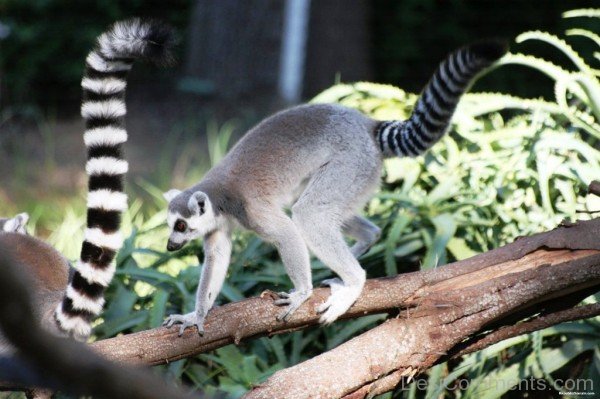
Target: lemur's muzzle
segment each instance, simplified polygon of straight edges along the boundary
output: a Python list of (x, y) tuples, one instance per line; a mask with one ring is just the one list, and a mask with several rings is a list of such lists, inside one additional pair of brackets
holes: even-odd
[(184, 246), (186, 242), (177, 243), (170, 240), (169, 240), (167, 244), (167, 250), (170, 251), (175, 251), (180, 249)]

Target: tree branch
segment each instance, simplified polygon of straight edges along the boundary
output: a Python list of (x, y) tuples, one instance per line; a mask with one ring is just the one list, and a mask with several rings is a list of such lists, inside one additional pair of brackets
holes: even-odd
[[(394, 312), (400, 309), (423, 308), (423, 301), (429, 293), (448, 292), (452, 289), (473, 287), (480, 283), (528, 269), (536, 269), (544, 265), (552, 265), (592, 257), (600, 250), (600, 219), (557, 228), (552, 231), (520, 239), (508, 245), (480, 255), (433, 270), (411, 273), (390, 277), (368, 280), (360, 297), (343, 318), (357, 318), (368, 314)], [(319, 316), (315, 310), (329, 296), (329, 288), (320, 288), (315, 290), (310, 300), (294, 313), (288, 322), (277, 322), (276, 317), (282, 309), (273, 304), (274, 294), (267, 291), (257, 298), (252, 298), (212, 309), (207, 317), (204, 336), (200, 337), (195, 328), (188, 328), (180, 338), (176, 329), (170, 330), (162, 327), (99, 341), (92, 344), (94, 349), (112, 359), (129, 363), (157, 365), (189, 357), (246, 339), (285, 333), (317, 325)], [(544, 300), (541, 295), (537, 300)]]
[[(598, 237), (600, 221), (590, 221), (559, 228), (549, 233), (521, 239), (505, 247), (519, 253), (532, 242), (540, 243), (539, 249), (515, 260), (500, 262), (491, 262), (487, 265), (419, 288), (404, 301), (400, 315), (332, 350), (302, 363), (276, 373), (264, 383), (251, 390), (245, 397), (252, 398), (284, 397), (288, 398), (329, 397), (359, 398), (391, 390), (405, 377), (410, 378), (448, 357), (454, 349), (455, 356), (470, 349), (475, 350), (511, 335), (524, 332), (529, 328), (539, 328), (575, 315), (596, 314), (597, 308), (583, 308), (574, 313), (563, 311), (513, 327), (503, 327), (479, 343), (477, 339), (465, 348), (463, 342), (470, 337), (476, 336), (491, 325), (503, 324), (517, 314), (524, 318), (554, 307), (555, 303), (580, 292), (587, 292), (600, 285), (600, 252), (591, 239)], [(578, 241), (584, 250), (549, 250), (559, 244), (566, 248), (576, 248)], [(490, 261), (490, 255), (498, 255), (498, 250), (487, 253), (486, 259)], [(463, 268), (459, 264), (444, 266), (449, 268)], [(353, 367), (341, 367), (351, 361)]]
[[(600, 304), (592, 304), (583, 306), (538, 317), (514, 326), (508, 326), (496, 331), (490, 333), (483, 338), (465, 346), (461, 350), (459, 345), (452, 349), (449, 354), (443, 356), (435, 363), (437, 364), (483, 349), (501, 341), (527, 333), (543, 329), (560, 323), (584, 319), (600, 315)], [(342, 399), (360, 399), (370, 395), (378, 395), (392, 390), (402, 383), (410, 384), (410, 380), (417, 375), (419, 370), (408, 366), (399, 369), (381, 378), (363, 386), (357, 390), (349, 394), (342, 397)]]

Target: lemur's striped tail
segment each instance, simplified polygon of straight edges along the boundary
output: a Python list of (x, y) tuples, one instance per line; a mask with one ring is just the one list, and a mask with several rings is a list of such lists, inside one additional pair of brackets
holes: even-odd
[(113, 277), (115, 269), (114, 259), (123, 242), (120, 232), (121, 214), (127, 207), (127, 198), (123, 190), (123, 178), (128, 169), (128, 162), (124, 161), (121, 146), (128, 139), (124, 124), (126, 112), (125, 99), (126, 77), (136, 59), (143, 59), (162, 64), (172, 61), (171, 50), (174, 44), (173, 34), (170, 28), (155, 22), (145, 22), (138, 19), (116, 22), (104, 33), (98, 37), (95, 48), (87, 56), (84, 76), (82, 80), (83, 98), (81, 114), (87, 124), (84, 139), (88, 154), (85, 172), (89, 175), (87, 206), (87, 226), (77, 267), (71, 278), (62, 302), (55, 311), (55, 318), (59, 329), (80, 340), (86, 339), (91, 333), (91, 322), (102, 310), (104, 303), (104, 292)]
[(495, 40), (489, 40), (480, 42), (458, 49), (447, 57), (438, 68), (431, 79), (425, 87), (409, 119), (405, 121), (385, 121), (378, 124), (375, 132), (377, 140), (384, 156), (416, 156), (422, 154), (440, 139), (448, 129), (452, 116), (461, 97), (468, 89), (477, 74), (494, 63), (498, 59), (504, 55), (507, 50), (506, 43)]

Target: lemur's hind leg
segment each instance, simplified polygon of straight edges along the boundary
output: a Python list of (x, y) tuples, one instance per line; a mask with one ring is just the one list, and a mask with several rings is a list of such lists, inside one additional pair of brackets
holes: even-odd
[(368, 251), (371, 247), (379, 238), (381, 234), (381, 229), (366, 218), (356, 215), (345, 221), (342, 227), (344, 234), (356, 240), (355, 244), (351, 248), (352, 254), (357, 258)]
[(318, 312), (324, 312), (320, 319), (322, 323), (328, 324), (332, 322), (345, 312), (355, 302), (362, 290), (366, 278), (366, 274), (350, 250), (343, 237), (340, 224), (331, 219), (330, 215), (312, 210), (310, 206), (306, 205), (301, 207), (294, 206), (294, 221), (299, 224), (309, 248), (322, 262), (336, 273), (342, 279), (330, 279), (323, 282), (332, 288), (331, 294), (327, 301), (318, 308)]
[(298, 228), (286, 214), (281, 209), (272, 209), (258, 213), (265, 215), (265, 218), (253, 221), (255, 225), (255, 231), (264, 239), (275, 245), (286, 270), (295, 288), (289, 293), (283, 292), (279, 293), (280, 298), (275, 301), (275, 305), (287, 305), (287, 308), (278, 316), (278, 320), (285, 320), (303, 304), (312, 294), (312, 284), (309, 254), (306, 244)]
[(336, 273), (342, 279), (331, 279), (324, 282), (332, 288), (331, 295), (326, 302), (319, 307), (318, 311), (323, 312), (320, 321), (326, 324), (331, 323), (348, 310), (360, 295), (366, 279), (366, 274), (345, 241), (342, 232), (343, 221), (348, 219), (357, 207), (361, 206), (378, 178), (378, 170), (366, 171), (359, 158), (355, 164), (350, 164), (342, 160), (338, 162), (332, 161), (317, 172), (296, 204), (292, 208), (294, 222), (298, 225), (310, 249), (322, 262)]

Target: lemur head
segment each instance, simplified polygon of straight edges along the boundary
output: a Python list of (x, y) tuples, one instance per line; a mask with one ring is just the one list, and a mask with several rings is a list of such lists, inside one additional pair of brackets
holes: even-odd
[(205, 235), (217, 229), (219, 221), (212, 204), (207, 194), (201, 191), (190, 192), (173, 189), (163, 194), (164, 198), (169, 202), (168, 208), (167, 223), (171, 231), (167, 246), (167, 250), (172, 251), (178, 250), (190, 241), (194, 239)]
[(12, 218), (0, 218), (0, 231), (14, 233), (27, 234), (26, 223), (28, 222), (29, 216), (27, 213), (21, 213)]

